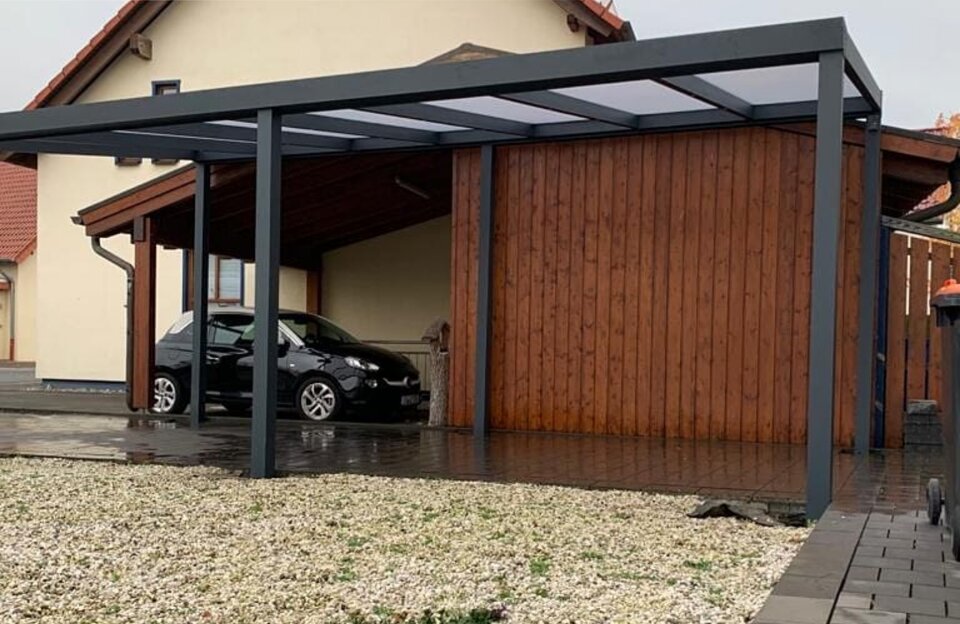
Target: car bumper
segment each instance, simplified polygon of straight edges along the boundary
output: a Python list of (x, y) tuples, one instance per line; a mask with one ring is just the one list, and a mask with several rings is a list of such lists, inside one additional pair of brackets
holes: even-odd
[(416, 410), (420, 403), (420, 381), (394, 380), (381, 377), (367, 376), (363, 378), (356, 378), (354, 383), (341, 388), (349, 408), (391, 411)]

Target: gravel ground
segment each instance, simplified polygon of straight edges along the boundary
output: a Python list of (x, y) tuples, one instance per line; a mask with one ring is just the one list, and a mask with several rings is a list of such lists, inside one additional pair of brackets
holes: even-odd
[(23, 458), (0, 458), (0, 622), (203, 622), (416, 623), (453, 622), (646, 622), (671, 623), (744, 622), (754, 613), (808, 534), (806, 529), (766, 528), (730, 519), (690, 520), (684, 515), (700, 501), (696, 497), (538, 486), (334, 475), (252, 481), (223, 470)]

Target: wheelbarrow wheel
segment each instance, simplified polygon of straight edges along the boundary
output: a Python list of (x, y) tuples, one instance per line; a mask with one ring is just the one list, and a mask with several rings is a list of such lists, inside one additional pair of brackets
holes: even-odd
[(932, 525), (939, 525), (940, 518), (943, 501), (941, 486), (939, 480), (935, 478), (931, 478), (928, 482), (926, 491), (927, 503), (927, 511), (929, 520)]

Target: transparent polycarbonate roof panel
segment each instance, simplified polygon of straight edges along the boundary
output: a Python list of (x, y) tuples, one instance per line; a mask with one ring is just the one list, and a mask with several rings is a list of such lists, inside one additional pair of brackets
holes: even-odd
[(555, 92), (639, 115), (701, 110), (713, 108), (707, 104), (651, 81), (632, 81), (625, 82), (556, 89)]
[(427, 102), (430, 104), (447, 108), (518, 122), (532, 124), (557, 123), (583, 120), (583, 118), (523, 104), (491, 96), (479, 96), (481, 97), (461, 98)]
[(414, 129), (437, 132), (457, 131), (465, 129), (461, 127), (378, 113), (349, 109), (340, 109), (342, 110), (325, 111), (321, 113), (309, 113), (318, 116), (326, 116), (393, 126)]
[[(703, 74), (700, 77), (744, 100), (756, 105), (771, 104), (816, 100), (818, 92), (818, 67), (816, 63), (803, 64)], [(844, 81), (844, 97), (854, 97), (860, 95), (855, 86), (845, 76)]]
[[(359, 135), (322, 131), (293, 127), (283, 126), (282, 131), (288, 133), (309, 134), (309, 135), (348, 139), (363, 138), (363, 135)], [(257, 126), (256, 123), (237, 121), (220, 121), (211, 123), (227, 126), (232, 126), (246, 128), (256, 130)]]

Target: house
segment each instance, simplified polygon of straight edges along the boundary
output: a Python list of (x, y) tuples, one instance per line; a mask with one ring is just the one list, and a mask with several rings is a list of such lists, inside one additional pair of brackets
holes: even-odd
[[(451, 319), (450, 421), (453, 425), (541, 431), (803, 443), (819, 425), (815, 447), (849, 446), (869, 433), (872, 398), (871, 316), (877, 260), (870, 260), (880, 216), (899, 219), (948, 179), (960, 141), (878, 125), (879, 94), (839, 19), (639, 42), (583, 46), (630, 34), (622, 22), (604, 35), (570, 17), (568, 2), (505, 3), (504, 11), (528, 11), (522, 45), (503, 40), (511, 31), (478, 18), (466, 36), (443, 30), (434, 46), (380, 32), (377, 48), (393, 69), (335, 75), (348, 61), (359, 69), (374, 67), (368, 48), (322, 60), (334, 66), (315, 78), (179, 95), (203, 68), (224, 86), (246, 49), (227, 51), (227, 39), (195, 58), (211, 36), (204, 24), (216, 17), (228, 33), (266, 16), (251, 2), (225, 16), (201, 2), (168, 5), (136, 39), (74, 101), (92, 105), (9, 116), (8, 146), (21, 161), (39, 153), (39, 239), (58, 240), (58, 255), (39, 257), (38, 370), (47, 379), (123, 379), (123, 275), (90, 252), (91, 242), (130, 257), (129, 235), (136, 250), (133, 395), (136, 406), (148, 406), (152, 342), (175, 315), (191, 305), (190, 270), (198, 196), (208, 198), (213, 299), (252, 301), (254, 266), (235, 262), (255, 258), (261, 173), (251, 162), (261, 137), (249, 107), (234, 110), (231, 97), (286, 97), (297, 104), (269, 104), (285, 111), (278, 141), (286, 157), (280, 170), (279, 305), (322, 312), (367, 339), (412, 340), (436, 317)], [(834, 69), (844, 125), (836, 123), (835, 192), (836, 235), (814, 219), (818, 141), (818, 84), (841, 49), (848, 63)], [(103, 130), (45, 142), (21, 127), (48, 118), (86, 117), (87, 111), (124, 111), (85, 127)], [(457, 22), (475, 3), (426, 3), (411, 29), (440, 16)], [(310, 73), (300, 55), (271, 69), (282, 78)], [(686, 61), (676, 67), (636, 70), (671, 49)], [(161, 41), (194, 55), (167, 66)], [(316, 99), (317, 85), (332, 85), (333, 110)], [(155, 111), (159, 128), (139, 126), (138, 110)], [(818, 266), (813, 259), (825, 250), (838, 261)], [(58, 310), (75, 308), (79, 314), (65, 325)], [(248, 79), (261, 79), (268, 70), (257, 63)], [(433, 91), (407, 92), (420, 84), (440, 84)], [(117, 160), (78, 157), (89, 153), (113, 155)], [(191, 101), (223, 113), (193, 110)], [(529, 55), (532, 46), (559, 50)], [(94, 361), (77, 353), (106, 353)]]
[(0, 162), (0, 360), (12, 360), (20, 362), (33, 362), (36, 354), (36, 324), (35, 319), (37, 248), (36, 213), (36, 173), (31, 169)]
[[(29, 104), (28, 110), (252, 83), (352, 72), (485, 56), (489, 49), (516, 53), (583, 46), (632, 37), (628, 24), (616, 16), (609, 4), (590, 0), (486, 0), (482, 2), (436, 2), (432, 0), (222, 3), (213, 1), (180, 2), (131, 0)], [(70, 219), (79, 211), (146, 188), (171, 188), (191, 174), (177, 159), (99, 158), (18, 154), (12, 161), (36, 167), (39, 205), (38, 247), (57, 250), (40, 256), (37, 265), (37, 376), (48, 382), (122, 383), (124, 376), (124, 319), (125, 283), (122, 273), (91, 252), (89, 239)], [(317, 255), (309, 269), (284, 267), (280, 302), (287, 308), (323, 311), (363, 339), (401, 341), (416, 347), (423, 331), (435, 318), (449, 316), (450, 217), (444, 213), (362, 243), (345, 240)], [(189, 303), (185, 294), (188, 259), (180, 250), (161, 250), (158, 261), (157, 334), (161, 334)], [(211, 299), (224, 302), (252, 302), (253, 265), (222, 257), (212, 262)], [(107, 249), (131, 260), (132, 245), (116, 238), (103, 241)], [(414, 197), (422, 182), (400, 176), (393, 186)], [(402, 305), (383, 304), (403, 293)], [(324, 275), (322, 292), (317, 289), (319, 271)]]
[[(485, 41), (400, 67), (175, 93), (177, 79), (152, 80), (157, 94), (128, 99), (104, 90), (101, 102), (0, 115), (0, 147), (22, 160), (38, 154), (40, 247), (47, 218), (80, 226), (94, 248), (133, 241), (132, 281), (130, 399), (136, 409), (151, 405), (154, 340), (166, 311), (207, 301), (202, 264), (210, 254), (256, 261), (251, 476), (272, 476), (278, 378), (274, 318), (286, 297), (328, 314), (346, 302), (354, 306), (347, 322), (389, 323), (425, 298), (412, 284), (446, 291), (451, 329), (449, 422), (472, 428), (479, 443), (491, 428), (771, 443), (807, 443), (808, 514), (817, 518), (830, 501), (834, 444), (867, 452), (871, 436), (902, 415), (902, 405), (887, 404), (874, 419), (874, 379), (883, 384), (882, 362), (906, 345), (895, 336), (885, 345), (883, 309), (902, 315), (904, 306), (880, 299), (895, 254), (919, 276), (932, 256), (955, 258), (954, 250), (905, 243), (899, 231), (943, 239), (942, 231), (909, 221), (911, 209), (960, 170), (960, 141), (880, 125), (882, 95), (841, 18), (601, 45), (554, 41), (556, 50), (448, 63), (449, 58), (505, 48)], [(193, 162), (84, 205), (89, 186), (144, 165), (164, 168), (171, 159)], [(134, 54), (116, 61), (130, 75), (158, 53), (153, 41), (134, 37)], [(911, 306), (922, 318), (908, 323), (915, 347), (929, 324), (924, 290), (912, 289)], [(384, 241), (423, 229), (433, 221), (437, 229), (395, 254)], [(423, 263), (412, 276), (400, 261), (442, 250), (447, 263)], [(201, 426), (203, 378), (191, 386), (191, 426)], [(239, 267), (225, 263), (226, 294), (246, 298), (249, 290), (228, 283)], [(205, 358), (205, 333), (193, 333), (195, 373)], [(192, 286), (162, 276), (178, 269), (199, 278)], [(206, 42), (207, 28), (195, 32), (191, 43)], [(566, 20), (569, 34), (582, 31), (578, 20)], [(44, 186), (45, 171), (63, 184)], [(77, 159), (82, 155), (111, 156), (118, 160)], [(67, 294), (87, 284), (61, 284)]]

